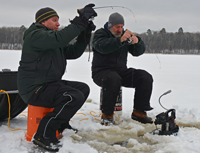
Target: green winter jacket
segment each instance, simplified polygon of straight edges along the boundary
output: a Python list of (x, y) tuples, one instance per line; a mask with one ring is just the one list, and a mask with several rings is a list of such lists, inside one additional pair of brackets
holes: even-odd
[[(24, 37), (24, 41), (21, 58), (20, 65), (18, 69), (18, 75), (17, 79), (19, 94), (26, 103), (37, 89), (38, 89), (43, 85), (47, 83), (59, 81), (62, 77), (65, 71), (66, 65), (66, 59), (76, 59), (82, 55), (86, 48), (87, 44), (83, 43), (85, 38), (80, 34), (84, 29), (82, 25), (71, 24), (59, 31), (53, 31), (39, 23), (33, 23), (25, 32)], [(76, 37), (78, 36), (77, 40), (74, 45), (68, 43)]]

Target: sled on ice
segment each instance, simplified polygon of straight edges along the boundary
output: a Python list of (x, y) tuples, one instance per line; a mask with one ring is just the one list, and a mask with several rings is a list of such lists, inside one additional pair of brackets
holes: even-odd
[[(15, 117), (21, 113), (21, 112), (27, 108), (27, 104), (22, 100), (18, 93), (17, 82), (17, 71), (12, 71), (9, 69), (2, 69), (2, 71), (0, 71), (0, 109), (0, 122), (5, 121), (9, 116), (9, 101), (10, 103), (10, 119), (11, 119)], [(9, 97), (10, 100), (8, 100), (8, 95)]]

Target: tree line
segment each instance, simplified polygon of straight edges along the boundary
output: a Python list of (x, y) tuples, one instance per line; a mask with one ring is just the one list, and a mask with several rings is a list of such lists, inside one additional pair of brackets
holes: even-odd
[[(147, 32), (146, 32), (139, 34), (136, 33), (136, 35), (141, 37), (144, 42), (146, 46), (146, 53), (155, 53), (176, 54), (200, 54), (200, 34), (199, 32), (195, 33), (184, 32), (182, 27), (180, 27), (177, 32), (174, 33), (170, 32), (166, 32), (166, 28), (163, 28), (159, 31), (155, 31), (148, 29)], [(21, 27), (0, 27), (0, 49), (5, 49), (20, 50), (22, 49), (23, 41), (23, 37), (24, 33), (27, 28), (26, 27), (22, 25)], [(71, 43), (72, 43), (76, 40), (72, 40)], [(91, 40), (90, 45), (91, 47), (92, 45)], [(87, 50), (89, 50), (89, 46), (88, 46)], [(91, 39), (92, 37), (93, 39), (93, 33), (92, 35)], [(62, 26), (61, 29), (63, 28)]]
[(166, 32), (165, 28), (159, 31), (151, 31), (149, 28), (146, 33), (139, 34), (140, 37), (142, 38), (146, 45), (146, 52), (149, 53), (158, 53), (177, 54), (200, 54), (200, 33), (192, 33), (186, 32), (185, 34), (182, 27), (180, 27), (177, 32), (173, 33), (170, 33)]
[(22, 25), (21, 27), (1, 27), (0, 30), (0, 49), (13, 49), (20, 50), (22, 49), (23, 39), (23, 35), (26, 29), (27, 29), (26, 27)]

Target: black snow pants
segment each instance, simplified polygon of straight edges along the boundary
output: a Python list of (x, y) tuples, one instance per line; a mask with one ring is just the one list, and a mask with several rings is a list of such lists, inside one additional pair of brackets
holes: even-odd
[(55, 139), (56, 137), (56, 132), (61, 126), (68, 125), (70, 120), (78, 110), (79, 110), (86, 100), (89, 94), (90, 90), (88, 85), (84, 83), (80, 82), (69, 81), (61, 80), (62, 81), (47, 84), (38, 89), (38, 91), (32, 96), (28, 102), (28, 104), (35, 106), (47, 107), (48, 108), (54, 108), (53, 112), (48, 113), (46, 116), (44, 116), (40, 123), (38, 127), (37, 133), (47, 139)]
[(114, 112), (114, 108), (116, 101), (117, 96), (119, 92), (121, 86), (131, 88), (135, 88), (134, 103), (134, 109), (140, 110), (143, 111), (147, 110), (146, 111), (150, 109), (150, 96), (151, 98), (153, 80), (152, 76), (147, 72), (143, 70), (131, 68), (121, 71), (108, 70), (104, 70), (97, 72), (93, 72), (92, 75), (93, 80), (98, 86), (102, 87), (103, 95), (102, 100), (102, 104), (101, 108), (103, 113), (107, 114), (111, 114)]

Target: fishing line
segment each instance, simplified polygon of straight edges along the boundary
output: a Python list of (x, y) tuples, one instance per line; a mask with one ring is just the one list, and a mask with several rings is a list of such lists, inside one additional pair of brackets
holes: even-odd
[(160, 65), (160, 70), (161, 68), (161, 62), (158, 57), (157, 54), (153, 53), (150, 47), (148, 47), (151, 52), (155, 55)]
[(137, 23), (136, 18), (132, 10), (127, 7), (121, 6), (102, 6), (100, 7), (95, 7), (92, 9), (97, 9), (108, 8), (112, 8), (113, 9), (115, 7), (123, 8), (129, 10), (133, 15), (135, 19), (135, 23), (136, 21)]
[(161, 63), (156, 53), (155, 56), (156, 56), (158, 60), (160, 65), (160, 70), (161, 68)]

